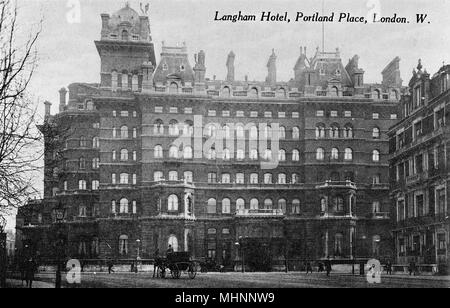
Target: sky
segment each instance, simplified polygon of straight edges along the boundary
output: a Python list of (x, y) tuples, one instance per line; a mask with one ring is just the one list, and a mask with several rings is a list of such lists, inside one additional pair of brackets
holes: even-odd
[[(234, 23), (213, 21), (217, 10), (220, 15), (241, 13), (259, 15), (263, 11), (286, 13), (293, 19), (298, 11), (311, 15), (322, 10), (322, 0), (151, 0), (149, 13), (152, 35), (158, 62), (162, 40), (168, 45), (186, 42), (192, 65), (194, 61), (194, 54), (203, 49), (206, 54), (207, 77), (226, 78), (226, 56), (232, 49), (236, 55), (236, 79), (243, 79), (247, 74), (250, 80), (264, 80), (267, 73), (266, 64), (273, 48), (277, 56), (277, 70), (278, 80), (287, 81), (293, 77), (293, 68), (298, 57), (300, 46), (307, 46), (307, 57), (312, 57), (317, 47), (322, 45), (322, 29), (320, 23), (270, 22)], [(333, 51), (339, 47), (344, 64), (356, 54), (360, 56), (360, 67), (365, 70), (365, 82), (381, 82), (381, 72), (390, 61), (398, 55), (401, 59), (400, 67), (404, 84), (408, 83), (412, 70), (421, 58), (425, 69), (433, 74), (445, 63), (450, 63), (449, 47), (450, 39), (450, 0), (324, 0), (324, 14), (345, 12), (355, 16), (366, 16), (371, 12), (377, 12), (383, 16), (403, 15), (412, 21), (408, 24), (363, 24), (341, 23), (325, 24), (325, 51)], [(94, 42), (100, 38), (101, 24), (100, 13), (113, 13), (125, 5), (126, 0), (17, 0), (19, 8), (19, 36), (25, 37), (38, 26), (42, 18), (42, 31), (38, 45), (39, 62), (38, 67), (30, 88), (35, 98), (39, 113), (43, 115), (45, 99), (53, 102), (52, 113), (58, 112), (58, 90), (74, 82), (99, 82), (100, 63)], [(430, 23), (420, 24), (415, 23), (415, 15), (421, 13), (427, 14)], [(129, 0), (130, 6), (139, 12), (139, 3), (146, 0)], [(42, 185), (42, 179), (38, 179), (38, 185)]]

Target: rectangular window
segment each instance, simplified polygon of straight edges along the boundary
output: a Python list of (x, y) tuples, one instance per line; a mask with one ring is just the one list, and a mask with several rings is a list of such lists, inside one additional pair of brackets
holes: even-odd
[(397, 114), (391, 114), (390, 117), (391, 120), (397, 120), (398, 117)]
[(217, 174), (215, 173), (208, 173), (208, 183), (216, 183), (217, 181)]
[(447, 211), (446, 210), (446, 202), (445, 189), (438, 189), (440, 190), (436, 190), (436, 204), (437, 214), (440, 215), (445, 215)]
[(208, 116), (213, 117), (217, 116), (216, 115), (216, 111), (214, 110), (209, 110), (208, 112)]
[(116, 184), (116, 174), (113, 173), (111, 177), (112, 184)]
[(227, 173), (223, 174), (222, 175), (222, 184), (229, 184), (231, 183), (231, 179), (230, 174), (225, 174)]
[(256, 111), (251, 111), (250, 113), (250, 117), (253, 118), (259, 117), (258, 116), (258, 112)]
[(424, 215), (424, 196), (422, 195), (417, 195), (416, 198), (416, 213), (415, 217), (420, 217)]
[(163, 113), (163, 107), (161, 106), (156, 106), (155, 109), (155, 113)]
[(292, 118), (299, 118), (299, 112), (292, 112)]
[(225, 117), (230, 117), (230, 111), (226, 110), (223, 110), (222, 112), (222, 116)]
[(185, 108), (184, 111), (185, 114), (192, 114), (193, 110), (192, 112), (192, 108)]
[(267, 110), (264, 114), (264, 117), (267, 118), (271, 118), (272, 116), (272, 112), (268, 111)]
[(345, 111), (344, 114), (344, 116), (348, 118), (352, 117), (352, 112), (350, 111)]
[(331, 117), (338, 117), (338, 112), (336, 111), (331, 111), (330, 114)]
[(178, 113), (178, 108), (176, 107), (170, 107), (169, 112), (175, 114), (173, 113)]
[(372, 115), (372, 119), (379, 119), (379, 113), (373, 113)]
[(285, 118), (286, 117), (286, 113), (284, 112), (278, 112), (278, 118)]
[(317, 110), (316, 112), (316, 116), (319, 117), (323, 117), (324, 115), (324, 110)]
[(236, 117), (244, 117), (245, 115), (244, 111), (237, 111), (236, 113)]
[(129, 112), (126, 110), (122, 110), (120, 116), (123, 117), (128, 117), (129, 116)]

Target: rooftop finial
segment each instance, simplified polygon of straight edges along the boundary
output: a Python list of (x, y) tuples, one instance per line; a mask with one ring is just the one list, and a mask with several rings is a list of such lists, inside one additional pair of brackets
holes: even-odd
[(421, 71), (423, 67), (421, 61), (421, 59), (418, 60), (417, 70), (420, 71)]

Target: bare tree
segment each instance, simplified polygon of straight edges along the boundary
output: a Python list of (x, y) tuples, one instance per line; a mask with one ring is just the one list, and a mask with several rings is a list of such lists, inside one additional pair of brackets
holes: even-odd
[(37, 58), (36, 44), (41, 30), (32, 31), (23, 41), (19, 40), (17, 19), (18, 13), (17, 6), (14, 0), (0, 0), (0, 219), (4, 219), (9, 210), (22, 204), (34, 193), (33, 182), (34, 173), (38, 168), (37, 163), (42, 155), (39, 151), (40, 135), (35, 126), (36, 106), (32, 101), (27, 90), (36, 68)]

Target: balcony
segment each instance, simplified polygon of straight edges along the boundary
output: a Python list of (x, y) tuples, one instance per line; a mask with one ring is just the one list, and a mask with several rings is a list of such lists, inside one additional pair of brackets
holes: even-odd
[(282, 209), (241, 209), (236, 211), (236, 217), (284, 217), (285, 215)]
[(333, 188), (341, 188), (352, 189), (356, 190), (357, 188), (355, 183), (349, 180), (345, 181), (334, 181), (328, 180), (324, 182), (326, 183), (322, 183), (318, 185), (316, 185), (316, 189)]
[(375, 219), (380, 219), (378, 220), (385, 219), (389, 219), (390, 217), (390, 213), (388, 212), (375, 212), (370, 214), (370, 218)]

